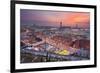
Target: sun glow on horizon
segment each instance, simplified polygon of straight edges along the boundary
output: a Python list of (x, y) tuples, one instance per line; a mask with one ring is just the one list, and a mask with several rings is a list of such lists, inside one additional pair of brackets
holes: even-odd
[(76, 24), (77, 24), (82, 27), (89, 27), (90, 21), (90, 13), (88, 12), (75, 12), (65, 11), (67, 12), (63, 11), (65, 12), (61, 11), (63, 12), (59, 11), (50, 11), (36, 10), (32, 10), (22, 9), (21, 12), (21, 22), (34, 22), (39, 23), (39, 21), (41, 25), (41, 23), (45, 23), (45, 25), (48, 25), (49, 24), (53, 26), (58, 26), (59, 24), (57, 23), (62, 22), (63, 24), (63, 26), (73, 26), (71, 27), (76, 26)]

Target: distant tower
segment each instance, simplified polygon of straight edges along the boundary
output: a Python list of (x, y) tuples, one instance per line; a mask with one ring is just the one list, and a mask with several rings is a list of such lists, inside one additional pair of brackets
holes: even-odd
[(62, 27), (62, 22), (60, 22), (60, 25), (59, 30), (62, 31), (63, 30)]
[(60, 28), (62, 28), (62, 22), (60, 22)]

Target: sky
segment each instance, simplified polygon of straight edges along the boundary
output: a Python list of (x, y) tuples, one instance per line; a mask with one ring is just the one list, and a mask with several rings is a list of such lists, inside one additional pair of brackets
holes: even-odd
[(20, 12), (21, 24), (34, 24), (44, 26), (59, 26), (60, 24), (60, 22), (62, 22), (62, 26), (68, 26), (75, 27), (77, 25), (80, 27), (86, 28), (89, 27), (90, 23), (90, 13), (88, 12), (78, 12), (64, 11), (53, 11), (39, 10), (33, 10), (25, 9), (21, 9)]

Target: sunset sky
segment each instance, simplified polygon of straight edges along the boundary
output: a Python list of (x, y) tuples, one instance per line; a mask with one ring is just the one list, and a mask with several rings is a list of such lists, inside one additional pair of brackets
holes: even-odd
[(72, 26), (72, 27), (76, 26), (76, 24), (81, 27), (86, 27), (84, 28), (89, 27), (90, 23), (90, 13), (86, 12), (76, 12), (62, 11), (50, 11), (38, 10), (34, 10), (22, 9), (20, 10), (21, 24), (33, 24), (45, 26), (59, 26), (60, 22), (62, 22), (62, 25), (65, 26)]

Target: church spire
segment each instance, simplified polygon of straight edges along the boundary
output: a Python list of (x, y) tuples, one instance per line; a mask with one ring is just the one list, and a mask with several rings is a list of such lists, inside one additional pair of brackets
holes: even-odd
[(60, 28), (62, 28), (62, 22), (60, 22)]

